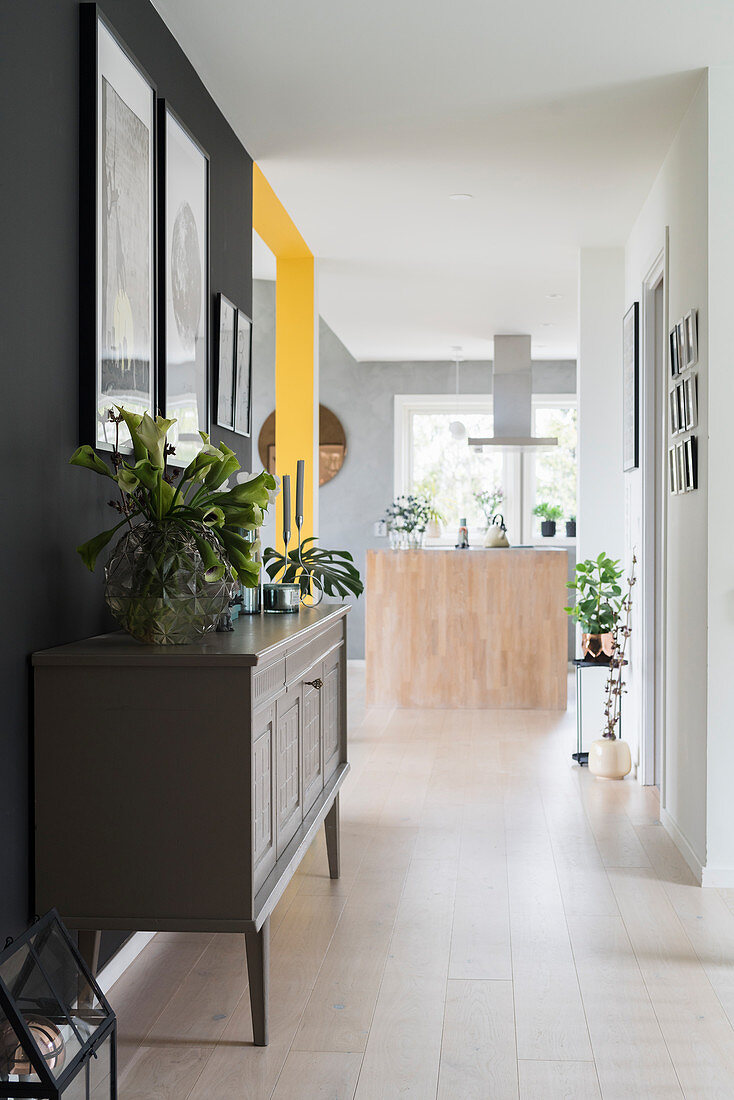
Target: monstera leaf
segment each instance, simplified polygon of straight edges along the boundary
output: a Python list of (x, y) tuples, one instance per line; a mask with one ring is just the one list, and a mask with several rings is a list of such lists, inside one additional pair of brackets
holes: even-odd
[(315, 536), (303, 540), (300, 557), (297, 549), (290, 552), (287, 561), (282, 553), (269, 547), (264, 550), (263, 559), (266, 571), (272, 581), (277, 577), (282, 582), (294, 583), (297, 579), (303, 588), (308, 586), (309, 575), (314, 577), (316, 582), (326, 595), (345, 597), (349, 592), (359, 597), (365, 589), (359, 572), (354, 565), (351, 553), (343, 550), (328, 550), (317, 546)]

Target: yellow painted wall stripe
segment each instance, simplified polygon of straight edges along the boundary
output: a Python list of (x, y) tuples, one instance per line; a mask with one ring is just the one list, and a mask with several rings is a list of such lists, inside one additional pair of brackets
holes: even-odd
[[(314, 257), (300, 233), (258, 166), (253, 165), (253, 227), (276, 257), (276, 378), (276, 462), (278, 475), (291, 474), (293, 511), (295, 511), (295, 480), (297, 459), (305, 458), (304, 509), (303, 537), (316, 534), (314, 494), (318, 487), (314, 469), (319, 456), (314, 427), (319, 421), (315, 413), (315, 344), (317, 332)], [(278, 542), (282, 549), (282, 513), (279, 499), (277, 510)], [(295, 525), (292, 520), (293, 537), (290, 548), (295, 546)]]

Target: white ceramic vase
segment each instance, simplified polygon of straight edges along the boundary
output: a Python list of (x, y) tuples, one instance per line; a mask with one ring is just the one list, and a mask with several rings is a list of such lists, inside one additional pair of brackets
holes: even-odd
[(588, 766), (590, 772), (599, 777), (611, 779), (622, 779), (631, 771), (631, 753), (627, 743), (618, 739), (602, 738), (593, 742), (590, 747), (588, 757)]

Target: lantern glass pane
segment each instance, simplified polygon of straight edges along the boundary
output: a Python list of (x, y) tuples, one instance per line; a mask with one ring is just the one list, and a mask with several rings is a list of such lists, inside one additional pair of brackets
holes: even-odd
[(97, 1049), (97, 1058), (92, 1058), (89, 1063), (90, 1079), (90, 1100), (109, 1100), (112, 1096), (112, 1040), (110, 1035)]
[(39, 1077), (32, 1068), (27, 1055), (12, 1025), (0, 1006), (0, 1082), (33, 1083), (39, 1083)]

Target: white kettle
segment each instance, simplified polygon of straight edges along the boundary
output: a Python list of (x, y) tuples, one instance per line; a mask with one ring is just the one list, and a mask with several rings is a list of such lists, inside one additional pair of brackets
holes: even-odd
[(510, 546), (506, 533), (506, 528), (502, 514), (497, 513), (493, 518), (487, 530), (484, 541), (484, 548), (506, 548)]

